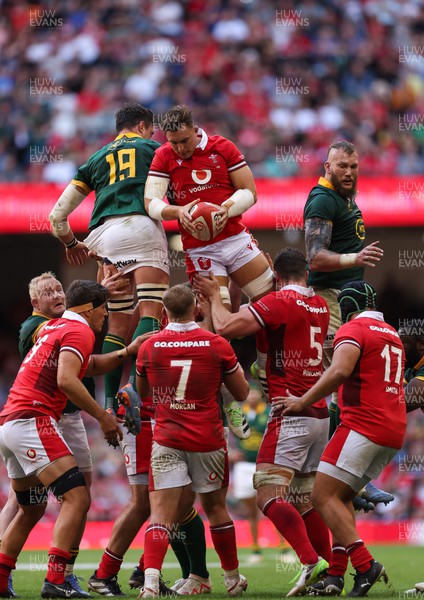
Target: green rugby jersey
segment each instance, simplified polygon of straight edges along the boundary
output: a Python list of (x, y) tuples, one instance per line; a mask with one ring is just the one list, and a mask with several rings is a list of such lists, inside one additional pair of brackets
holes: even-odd
[(157, 141), (143, 138), (135, 133), (125, 133), (117, 136), (113, 142), (105, 146), (93, 154), (84, 165), (80, 167), (71, 183), (80, 187), (88, 193), (95, 190), (95, 198), (94, 207), (89, 226), (91, 230), (102, 224), (107, 217), (131, 214), (140, 214), (147, 215), (144, 205), (144, 190), (149, 169), (156, 149), (161, 145)]
[[(332, 222), (333, 226), (330, 244), (328, 250), (339, 254), (359, 252), (364, 247), (365, 229), (361, 211), (356, 204), (355, 200), (349, 201), (341, 197), (334, 189), (330, 182), (321, 177), (316, 185), (310, 192), (304, 208), (304, 221), (313, 218), (320, 218)], [(343, 284), (355, 280), (362, 280), (364, 275), (364, 267), (355, 267), (331, 272), (309, 271), (308, 284), (315, 287), (340, 289)]]
[(408, 384), (414, 377), (420, 380), (424, 380), (424, 358), (423, 356), (415, 366), (411, 368), (405, 369), (404, 376), (404, 385)]
[(19, 335), (18, 349), (21, 357), (23, 360), (36, 341), (37, 334), (40, 328), (46, 321), (50, 320), (50, 318), (40, 313), (34, 311), (31, 316), (26, 319), (21, 325)]
[(236, 439), (238, 449), (242, 452), (244, 456), (243, 461), (255, 463), (257, 456), (266, 427), (271, 406), (261, 401), (255, 409), (249, 410), (247, 403), (243, 407), (243, 411), (251, 431), (251, 436), (247, 439)]

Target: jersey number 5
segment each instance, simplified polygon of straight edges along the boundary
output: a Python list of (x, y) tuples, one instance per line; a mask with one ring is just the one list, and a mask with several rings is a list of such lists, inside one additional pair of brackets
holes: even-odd
[(118, 175), (118, 181), (128, 178), (134, 178), (136, 175), (136, 170), (135, 163), (136, 151), (134, 147), (129, 149), (121, 149), (117, 151), (118, 163), (118, 172), (116, 168), (116, 162), (114, 153), (106, 154), (106, 161), (108, 162), (110, 169), (110, 175), (109, 186), (115, 183)]

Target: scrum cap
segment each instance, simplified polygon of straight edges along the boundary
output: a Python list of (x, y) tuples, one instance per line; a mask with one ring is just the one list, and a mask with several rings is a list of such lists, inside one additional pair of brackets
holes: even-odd
[(376, 292), (372, 286), (364, 281), (359, 280), (346, 283), (341, 289), (337, 298), (340, 307), (342, 323), (346, 323), (351, 315), (354, 313), (361, 312), (367, 310), (377, 310)]

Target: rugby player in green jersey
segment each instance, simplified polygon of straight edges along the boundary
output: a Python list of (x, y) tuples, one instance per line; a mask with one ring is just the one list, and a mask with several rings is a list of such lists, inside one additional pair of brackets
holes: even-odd
[[(169, 284), (168, 254), (166, 237), (161, 223), (148, 217), (144, 205), (144, 188), (151, 161), (159, 144), (150, 139), (153, 133), (153, 113), (139, 104), (131, 103), (123, 106), (116, 114), (116, 125), (117, 137), (95, 153), (78, 170), (74, 178), (66, 188), (50, 213), (50, 220), (54, 233), (66, 247), (67, 260), (74, 265), (80, 265), (86, 260), (89, 250), (97, 256), (108, 260), (122, 273), (127, 275), (136, 288), (136, 299), (131, 293), (108, 303), (109, 315), (108, 331), (103, 344), (103, 353), (124, 348), (130, 332), (133, 308), (138, 305), (140, 320), (134, 333), (134, 337), (159, 328), (162, 308), (162, 297)], [(83, 242), (77, 240), (68, 223), (68, 217), (93, 189), (95, 193), (94, 207), (89, 225), (91, 233)], [(113, 408), (115, 396), (121, 385), (122, 367), (105, 377), (106, 408)]]
[[(337, 300), (338, 291), (348, 281), (363, 280), (365, 267), (375, 267), (385, 254), (376, 241), (364, 247), (365, 227), (361, 211), (356, 203), (359, 158), (355, 146), (351, 143), (343, 140), (333, 143), (329, 148), (327, 158), (324, 164), (325, 174), (311, 190), (307, 199), (304, 210), (305, 237), (306, 251), (309, 267), (308, 283), (326, 300), (330, 310), (330, 322), (324, 349), (324, 368), (331, 364), (334, 337), (341, 324), (340, 312)], [(379, 491), (369, 483), (369, 493), (363, 492), (364, 497), (361, 508), (365, 510), (373, 509), (376, 502), (389, 502), (394, 499), (392, 495)], [(338, 401), (338, 392), (334, 392), (329, 408), (330, 414), (330, 435), (334, 432), (339, 420)]]

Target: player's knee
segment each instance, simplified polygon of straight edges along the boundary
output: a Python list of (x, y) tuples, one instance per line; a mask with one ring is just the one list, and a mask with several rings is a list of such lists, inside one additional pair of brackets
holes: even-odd
[(132, 315), (134, 307), (134, 297), (131, 293), (131, 295), (127, 295), (109, 299), (107, 304), (109, 313), (112, 317), (118, 313)]
[[(49, 488), (59, 501), (67, 500), (72, 502), (77, 505), (80, 512), (84, 514), (89, 510), (90, 504), (90, 499), (83, 474), (79, 471), (78, 467), (73, 467), (65, 472), (50, 484)], [(69, 494), (72, 490), (73, 494)]]
[(168, 284), (158, 283), (144, 283), (142, 284), (137, 284), (136, 288), (137, 294), (137, 303), (144, 302), (153, 302), (162, 305), (162, 301), (164, 293), (168, 290)]
[(258, 277), (251, 281), (249, 283), (242, 287), (242, 290), (249, 300), (253, 300), (262, 296), (269, 292), (273, 289), (274, 279), (274, 275), (272, 270), (268, 266), (267, 270)]
[(274, 467), (264, 470), (256, 471), (253, 476), (253, 486), (258, 494), (258, 506), (262, 511), (264, 496), (268, 496), (268, 492), (265, 494), (265, 487), (272, 488), (272, 494), (276, 496), (284, 496), (294, 476), (294, 472), (290, 469), (282, 467)]
[(47, 503), (48, 493), (44, 486), (35, 486), (23, 491), (15, 491), (16, 499), (19, 507), (27, 507), (34, 508), (41, 506), (45, 507)]

